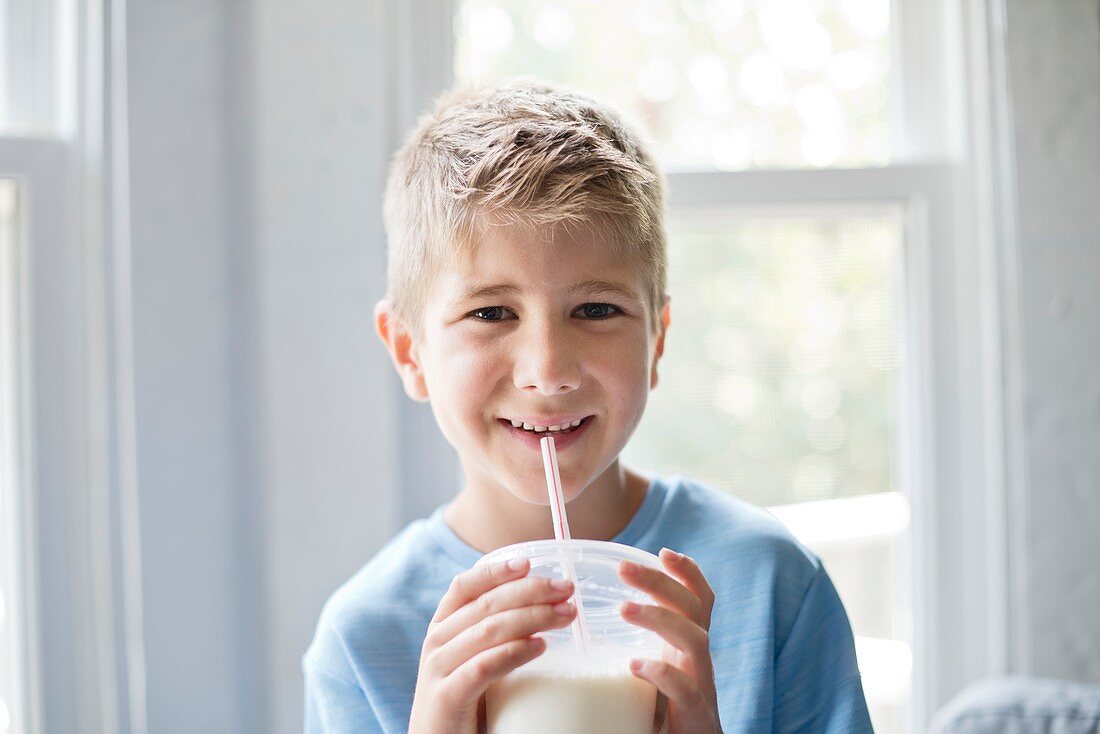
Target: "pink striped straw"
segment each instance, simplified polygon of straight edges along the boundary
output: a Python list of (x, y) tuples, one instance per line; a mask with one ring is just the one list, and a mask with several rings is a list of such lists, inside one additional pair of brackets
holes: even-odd
[[(547, 488), (556, 540), (571, 540), (562, 486), (559, 472), (554, 438), (547, 436), (540, 439)], [(566, 577), (573, 582), (575, 591), (573, 599), (578, 614), (571, 626), (575, 646), (579, 652), (584, 653), (587, 647), (587, 635), (584, 625), (584, 611), (574, 568), (571, 562), (563, 555), (562, 562)]]

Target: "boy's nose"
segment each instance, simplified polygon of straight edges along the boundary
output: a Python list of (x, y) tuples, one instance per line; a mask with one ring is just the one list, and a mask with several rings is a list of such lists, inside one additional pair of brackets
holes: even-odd
[(526, 391), (536, 392), (546, 395), (558, 395), (570, 392), (578, 388), (581, 381), (581, 371), (575, 352), (570, 346), (568, 336), (553, 329), (545, 329), (518, 346), (516, 357), (514, 378), (516, 387)]

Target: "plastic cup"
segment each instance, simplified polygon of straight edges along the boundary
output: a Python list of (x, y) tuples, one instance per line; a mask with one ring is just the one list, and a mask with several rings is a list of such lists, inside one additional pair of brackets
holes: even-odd
[(649, 553), (623, 544), (586, 540), (542, 540), (506, 546), (481, 557), (478, 566), (526, 557), (531, 563), (530, 575), (566, 579), (566, 562), (575, 574), (576, 594), (582, 597), (586, 643), (584, 652), (578, 651), (569, 628), (539, 633), (548, 643), (544, 653), (491, 686), (485, 694), (488, 734), (608, 734), (653, 734), (657, 691), (653, 685), (633, 675), (628, 667), (632, 658), (661, 658), (664, 643), (658, 635), (624, 620), (619, 612), (624, 601), (652, 604), (650, 596), (628, 586), (618, 578), (619, 563), (625, 560), (660, 569), (660, 559)]

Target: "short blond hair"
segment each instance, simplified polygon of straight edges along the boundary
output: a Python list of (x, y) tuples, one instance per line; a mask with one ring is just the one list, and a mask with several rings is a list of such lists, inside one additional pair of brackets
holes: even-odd
[(639, 260), (654, 316), (664, 302), (666, 271), (663, 181), (655, 162), (641, 138), (610, 108), (578, 93), (540, 82), (522, 80), (491, 88), (458, 88), (439, 98), (433, 112), (423, 117), (393, 160), (385, 193), (384, 217), (388, 243), (387, 297), (398, 316), (418, 329), (424, 297), (441, 262), (477, 240), (488, 226), (516, 226), (534, 228), (588, 226), (605, 235), (605, 240)]

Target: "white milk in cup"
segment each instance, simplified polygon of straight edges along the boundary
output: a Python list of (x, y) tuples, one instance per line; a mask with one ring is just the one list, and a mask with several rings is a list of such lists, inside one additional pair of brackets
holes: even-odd
[(664, 643), (656, 633), (626, 622), (619, 612), (624, 601), (653, 604), (651, 597), (622, 583), (617, 572), (621, 560), (661, 569), (660, 559), (649, 553), (623, 544), (585, 540), (543, 540), (506, 546), (482, 557), (478, 566), (526, 557), (531, 563), (530, 575), (568, 579), (570, 569), (576, 585), (575, 597), (580, 596), (579, 613), (583, 615), (584, 651), (578, 649), (577, 625), (539, 634), (548, 642), (544, 653), (491, 686), (486, 693), (487, 734), (653, 734), (657, 690), (652, 684), (633, 675), (629, 667), (632, 658), (660, 659)]

